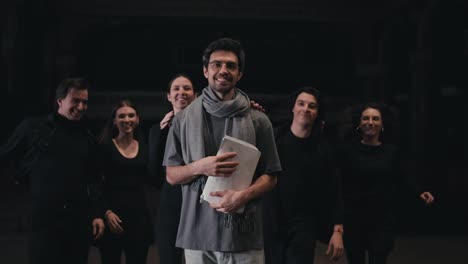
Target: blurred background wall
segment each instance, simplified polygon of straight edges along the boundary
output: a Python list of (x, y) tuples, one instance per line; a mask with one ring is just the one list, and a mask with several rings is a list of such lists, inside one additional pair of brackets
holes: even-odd
[[(2, 126), (0, 134), (4, 140), (24, 117), (44, 114), (52, 109), (55, 89), (62, 78), (77, 76), (87, 77), (93, 87), (90, 96), (89, 117), (97, 133), (116, 99), (125, 96), (132, 97), (141, 107), (145, 131), (162, 118), (169, 108), (165, 95), (170, 76), (181, 71), (191, 74), (199, 91), (207, 84), (202, 73), (201, 54), (209, 42), (220, 37), (229, 37), (240, 40), (246, 51), (246, 67), (244, 76), (238, 86), (263, 105), (275, 125), (291, 117), (286, 102), (289, 94), (301, 85), (316, 85), (324, 94), (328, 112), (327, 129), (332, 140), (343, 138), (349, 125), (349, 108), (356, 103), (367, 100), (384, 101), (392, 106), (399, 118), (397, 141), (405, 153), (411, 166), (411, 175), (429, 188), (437, 197), (437, 203), (429, 210), (407, 194), (401, 195), (400, 225), (400, 232), (443, 233), (466, 233), (468, 217), (467, 136), (466, 92), (468, 71), (468, 26), (466, 1), (450, 0), (409, 1), (397, 0), (361, 0), (357, 1), (335, 0), (236, 0), (152, 0), (99, 0), (72, 0), (64, 1), (42, 0), (7, 0), (0, 3), (1, 42), (0, 79)], [(9, 177), (2, 177), (2, 192), (12, 191)], [(12, 221), (6, 207), (0, 221)]]

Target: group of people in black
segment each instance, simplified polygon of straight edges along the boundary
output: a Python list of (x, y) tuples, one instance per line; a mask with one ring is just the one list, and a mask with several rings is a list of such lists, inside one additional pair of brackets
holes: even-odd
[[(86, 263), (89, 247), (93, 241), (99, 246), (102, 264), (120, 263), (121, 253), (125, 253), (126, 263), (146, 263), (148, 250), (155, 232), (160, 264), (182, 263), (183, 255), (198, 248), (176, 248), (183, 198), (181, 186), (169, 184), (163, 164), (168, 134), (173, 142), (171, 124), (175, 117), (197, 99), (197, 93), (190, 78), (184, 74), (179, 74), (170, 79), (166, 97), (172, 108), (159, 123), (151, 127), (147, 144), (139, 125), (140, 113), (134, 103), (126, 98), (117, 103), (98, 138), (91, 133), (84, 115), (88, 105), (89, 82), (81, 78), (66, 78), (56, 88), (55, 111), (47, 116), (24, 120), (0, 149), (1, 162), (11, 162), (16, 168), (15, 178), (30, 185), (32, 202), (31, 210), (30, 263)], [(313, 263), (316, 241), (320, 240), (328, 244), (326, 253), (334, 261), (346, 254), (348, 263), (357, 264), (370, 263), (385, 263), (392, 249), (395, 237), (393, 208), (397, 188), (407, 184), (427, 205), (434, 201), (432, 194), (410, 183), (400, 169), (400, 154), (397, 146), (383, 141), (390, 113), (385, 105), (377, 103), (363, 104), (356, 108), (353, 117), (355, 140), (334, 145), (327, 142), (326, 132), (325, 109), (320, 92), (314, 87), (301, 87), (292, 94), (289, 109), (292, 113), (290, 121), (274, 129), (274, 140), (282, 171), (275, 170), (271, 177), (274, 188), (265, 188), (263, 195), (262, 218), (264, 248), (252, 248), (265, 257), (260, 262), (257, 254), (254, 263)], [(210, 84), (202, 93), (207, 98), (206, 89), (212, 89), (220, 101), (230, 101), (224, 97), (231, 91), (236, 97), (241, 91), (231, 90), (243, 73), (243, 51), (238, 54), (238, 42), (228, 39), (214, 41), (204, 63), (204, 72)], [(160, 194), (156, 226), (153, 225), (145, 196), (145, 187), (149, 182), (160, 190)], [(223, 160), (218, 163), (227, 178), (236, 165), (229, 164)], [(217, 260), (194, 261), (185, 255), (185, 263), (225, 263)], [(258, 104), (252, 101), (246, 107), (258, 112), (266, 111)], [(231, 263), (252, 263), (252, 260), (240, 261)], [(198, 177), (189, 178), (188, 185)], [(219, 211), (220, 216), (228, 213)]]
[(395, 145), (383, 141), (384, 124), (391, 126), (390, 122), (384, 122), (391, 117), (387, 107), (380, 103), (365, 103), (354, 107), (353, 119), (354, 139), (333, 145), (328, 142), (325, 134), (324, 105), (319, 91), (313, 87), (302, 87), (293, 94), (290, 106), (293, 116), (291, 121), (275, 129), (276, 143), (282, 166), (282, 174), (275, 189), (266, 197), (265, 210), (269, 217), (265, 218), (266, 224), (270, 229), (266, 233), (268, 237), (266, 251), (267, 263), (313, 263), (316, 241), (321, 241), (329, 245), (325, 253), (333, 260), (337, 260), (346, 252), (347, 264), (366, 264), (366, 254), (369, 264), (385, 263), (393, 247), (395, 237), (394, 206), (398, 189), (404, 188), (410, 190), (427, 204), (433, 203), (434, 198), (430, 192), (422, 192), (412, 181), (405, 177), (401, 169), (398, 150)]

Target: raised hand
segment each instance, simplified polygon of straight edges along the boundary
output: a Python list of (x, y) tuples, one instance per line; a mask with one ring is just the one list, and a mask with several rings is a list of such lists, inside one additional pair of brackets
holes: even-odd
[(265, 110), (262, 105), (261, 105), (258, 103), (254, 101), (251, 101), (251, 107), (255, 109), (260, 111), (265, 112)]
[(168, 124), (169, 126), (171, 121), (174, 116), (174, 111), (171, 111), (167, 113), (161, 121), (160, 124), (160, 128), (161, 130), (168, 126)]

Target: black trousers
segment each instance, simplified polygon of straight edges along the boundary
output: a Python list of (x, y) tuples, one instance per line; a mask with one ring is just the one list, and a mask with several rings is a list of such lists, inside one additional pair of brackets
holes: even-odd
[(272, 255), (267, 257), (266, 258), (267, 264), (312, 264), (315, 256), (316, 238), (316, 234), (309, 229), (302, 223), (299, 223), (287, 226), (281, 228), (279, 234), (275, 235), (272, 249), (266, 249), (267, 254)]
[(92, 227), (91, 220), (88, 216), (88, 212), (85, 210), (69, 208), (58, 208), (50, 210), (43, 210), (33, 213), (32, 218), (32, 227), (29, 244), (29, 258), (31, 264), (61, 264), (65, 263), (78, 264), (83, 264), (87, 263), (89, 249), (92, 238)]
[(125, 254), (125, 263), (130, 264), (145, 264), (147, 260), (147, 255), (149, 246), (149, 242), (134, 240), (129, 238), (126, 234), (118, 235), (107, 233), (106, 235), (105, 242), (101, 244), (100, 249), (101, 258), (102, 264), (117, 264), (121, 263), (121, 256), (123, 251)]
[(183, 250), (175, 246), (178, 229), (182, 199), (181, 188), (180, 186), (171, 186), (164, 182), (161, 192), (156, 227), (156, 239), (159, 251), (160, 263), (167, 264), (182, 264)]
[(374, 221), (368, 221), (373, 217), (357, 217), (349, 216), (345, 218), (345, 227), (344, 240), (348, 264), (361, 264), (365, 263), (366, 255), (368, 256), (369, 264), (385, 264), (393, 248), (395, 235), (393, 230), (393, 226), (388, 219), (381, 219)]
[(147, 260), (148, 251), (152, 238), (152, 232), (153, 233), (149, 214), (146, 210), (146, 208), (136, 208), (133, 210), (130, 209), (124, 210), (116, 208), (114, 211), (119, 216), (122, 221), (120, 224), (124, 230), (122, 234), (113, 234), (108, 227), (105, 232), (103, 238), (98, 243), (100, 250), (102, 264), (117, 264), (121, 263), (121, 256), (124, 251), (125, 255), (126, 264), (145, 264)]

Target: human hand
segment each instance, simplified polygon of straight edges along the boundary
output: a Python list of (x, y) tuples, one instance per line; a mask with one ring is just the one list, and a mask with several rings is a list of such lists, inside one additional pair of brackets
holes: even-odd
[(427, 205), (432, 204), (434, 202), (434, 198), (432, 194), (429, 192), (423, 192), (420, 196), (420, 197), (426, 204)]
[(254, 101), (249, 102), (251, 103), (251, 107), (255, 109), (260, 111), (265, 112), (265, 110), (262, 105), (261, 105), (258, 103)]
[(106, 213), (106, 219), (110, 229), (113, 233), (120, 234), (123, 232), (123, 229), (121, 225), (119, 224), (122, 223), (122, 222), (118, 215), (111, 211), (109, 209)]
[(335, 261), (342, 257), (344, 253), (344, 249), (343, 242), (342, 233), (340, 232), (333, 232), (333, 233), (330, 239), (328, 247), (325, 255), (329, 255), (331, 260)]
[(104, 222), (102, 218), (96, 218), (92, 220), (93, 232), (93, 237), (95, 240), (99, 238), (103, 235), (105, 227), (105, 226)]
[(222, 198), (220, 202), (218, 203), (210, 203), (210, 206), (220, 212), (227, 213), (233, 213), (235, 212), (244, 205), (247, 201), (246, 197), (244, 196), (242, 191), (226, 190), (222, 191), (211, 192), (210, 195), (213, 196), (221, 197)]
[(174, 111), (171, 111), (167, 113), (161, 121), (160, 124), (160, 128), (161, 130), (168, 126), (169, 125), (171, 121), (174, 116)]
[(194, 163), (197, 173), (195, 174), (201, 174), (218, 177), (228, 177), (232, 175), (239, 163), (238, 161), (227, 161), (238, 154), (234, 152), (228, 152), (215, 156), (210, 156), (199, 160)]

